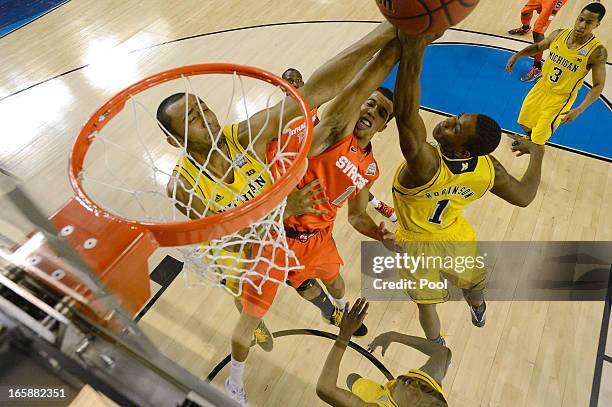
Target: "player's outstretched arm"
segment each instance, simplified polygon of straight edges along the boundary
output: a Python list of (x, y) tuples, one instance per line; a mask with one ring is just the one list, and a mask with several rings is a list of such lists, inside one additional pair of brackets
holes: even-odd
[(508, 60), (506, 66), (506, 72), (511, 73), (513, 67), (518, 59), (522, 57), (526, 57), (535, 55), (549, 48), (552, 42), (562, 30), (554, 30), (550, 35), (546, 37), (541, 41), (530, 45), (526, 47), (520, 51), (512, 55)]
[(367, 314), (368, 304), (365, 300), (360, 298), (355, 303), (353, 307), (345, 310), (340, 327), (340, 332), (332, 348), (329, 353), (317, 383), (316, 390), (318, 396), (324, 401), (334, 407), (376, 407), (377, 404), (363, 402), (359, 397), (348, 391), (337, 386), (340, 363), (353, 333), (361, 324)]
[[(372, 31), (355, 43), (338, 54), (318, 68), (300, 90), (310, 107), (317, 107), (331, 100), (340, 93), (372, 56), (397, 35), (397, 29), (388, 22), (383, 22)], [(278, 135), (278, 127), (271, 124), (285, 123), (302, 114), (300, 110), (289, 96), (284, 101), (280, 102), (269, 110), (263, 110), (249, 118), (254, 134), (263, 129), (261, 140), (266, 144)], [(282, 122), (280, 115), (282, 110)]]
[(381, 347), (381, 353), (384, 356), (390, 344), (394, 342), (403, 344), (418, 350), (423, 353), (429, 356), (428, 361), (419, 370), (428, 374), (441, 384), (444, 377), (450, 364), (452, 355), (450, 349), (427, 339), (409, 335), (402, 334), (398, 332), (391, 331), (379, 335), (368, 345), (368, 349), (371, 353), (375, 351), (377, 347)]
[(518, 156), (525, 154), (530, 154), (530, 161), (528, 167), (520, 181), (508, 173), (501, 163), (492, 156), (490, 156), (495, 169), (495, 179), (491, 192), (510, 203), (520, 207), (526, 207), (534, 200), (538, 190), (541, 178), (541, 168), (544, 152), (544, 146), (535, 144), (528, 140), (515, 136), (515, 140), (512, 146), (512, 150), (516, 152)]
[(426, 141), (427, 131), (424, 123), (419, 113), (420, 105), (420, 74), (426, 46), (438, 37), (432, 35), (416, 37), (410, 37), (400, 32), (399, 37), (402, 47), (402, 53), (394, 93), (394, 110), (399, 136), (400, 147), (404, 157), (410, 164), (407, 169), (410, 173), (411, 181), (421, 184), (429, 180), (439, 164), (437, 155), (434, 148)]
[(599, 98), (605, 86), (606, 74), (607, 51), (604, 46), (600, 46), (594, 50), (589, 58), (588, 63), (592, 70), (593, 85), (580, 105), (566, 112), (561, 113), (562, 118), (561, 123), (566, 124), (571, 122), (577, 118), (589, 106)]
[(386, 44), (380, 51), (352, 80), (330, 103), (327, 107), (320, 123), (315, 130), (310, 152), (311, 157), (320, 154), (337, 141), (330, 134), (341, 137), (352, 131), (360, 115), (360, 107), (377, 88), (381, 85), (399, 59), (400, 53), (400, 42), (395, 38)]
[(370, 186), (367, 187), (362, 189), (356, 197), (348, 201), (348, 220), (353, 228), (362, 234), (375, 240), (381, 241), (389, 250), (396, 251), (402, 251), (395, 243), (394, 234), (385, 228), (384, 221), (377, 225), (366, 211), (368, 203)]

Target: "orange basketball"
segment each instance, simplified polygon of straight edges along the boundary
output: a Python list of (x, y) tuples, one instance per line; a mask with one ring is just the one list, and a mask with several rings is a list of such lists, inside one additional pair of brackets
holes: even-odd
[(479, 2), (479, 0), (376, 0), (378, 6), (384, 17), (404, 33), (415, 35), (429, 33), (436, 33), (441, 32), (463, 20), (475, 7)]

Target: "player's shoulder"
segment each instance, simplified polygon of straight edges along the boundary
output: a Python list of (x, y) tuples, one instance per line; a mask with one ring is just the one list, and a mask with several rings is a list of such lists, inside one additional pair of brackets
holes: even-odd
[(590, 57), (589, 58), (589, 63), (593, 64), (594, 63), (603, 63), (605, 64), (607, 62), (608, 54), (606, 47), (602, 44), (600, 43), (592, 52)]

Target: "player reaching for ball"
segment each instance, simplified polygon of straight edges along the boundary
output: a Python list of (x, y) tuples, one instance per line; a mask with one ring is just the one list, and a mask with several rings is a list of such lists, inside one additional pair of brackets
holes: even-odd
[[(433, 130), (433, 137), (438, 143), (437, 148), (427, 142), (427, 130), (419, 113), (420, 99), (420, 74), (426, 46), (436, 37), (431, 35), (414, 38), (400, 33), (399, 37), (402, 44), (402, 54), (397, 77), (394, 104), (401, 151), (405, 160), (397, 169), (393, 181), (393, 196), (399, 227), (396, 233), (396, 242), (410, 253), (454, 258), (459, 255), (477, 257), (476, 238), (473, 228), (461, 214), (465, 206), (482, 197), (489, 190), (511, 204), (524, 207), (534, 200), (540, 182), (543, 147), (517, 136), (512, 148), (518, 155), (530, 154), (529, 166), (520, 180), (514, 178), (491, 154), (500, 143), (501, 133), (499, 125), (491, 118), (485, 115), (464, 113), (447, 119), (437, 124)], [(439, 283), (443, 277), (462, 290), (469, 307), (473, 325), (480, 327), (485, 325), (486, 307), (483, 291), (486, 285), (486, 270), (474, 264), (462, 270), (440, 267), (420, 269), (413, 273), (408, 270), (401, 271), (403, 277), (413, 281), (417, 288), (406, 290), (418, 306), (420, 323), (428, 339), (443, 344), (436, 305), (448, 300), (448, 289), (418, 289), (421, 279)]]
[(345, 390), (337, 386), (340, 364), (351, 337), (352, 332), (363, 324), (369, 305), (364, 299), (358, 299), (352, 308), (346, 312), (340, 327), (340, 331), (329, 353), (317, 383), (317, 394), (322, 400), (335, 407), (383, 407), (414, 406), (443, 407), (448, 406), (441, 388), (441, 384), (451, 362), (451, 352), (449, 348), (422, 338), (395, 332), (386, 332), (376, 337), (368, 346), (368, 350), (373, 353), (380, 346), (383, 357), (392, 343), (400, 343), (418, 350), (428, 356), (427, 362), (418, 369), (412, 369), (383, 385), (354, 373), (348, 376), (347, 385), (350, 391)]

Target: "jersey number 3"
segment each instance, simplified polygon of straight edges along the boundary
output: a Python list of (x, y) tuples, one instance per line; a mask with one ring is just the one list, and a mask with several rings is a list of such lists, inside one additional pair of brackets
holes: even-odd
[(558, 68), (559, 67), (554, 67), (554, 72), (549, 77), (550, 81), (554, 83), (558, 82), (558, 81), (560, 77), (563, 72), (562, 69)]
[(434, 212), (432, 216), (427, 220), (431, 223), (433, 223), (439, 225), (442, 223), (442, 218), (441, 220), (442, 215), (448, 206), (448, 205), (450, 201), (449, 199), (444, 199), (446, 200), (441, 200), (436, 203), (436, 207)]

